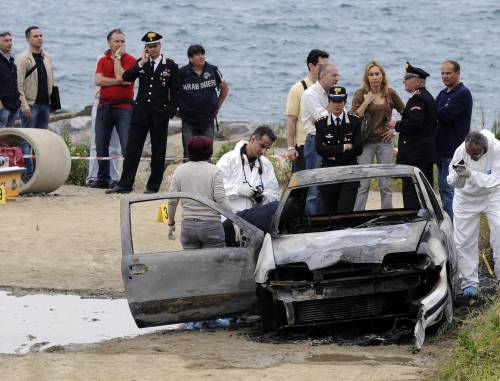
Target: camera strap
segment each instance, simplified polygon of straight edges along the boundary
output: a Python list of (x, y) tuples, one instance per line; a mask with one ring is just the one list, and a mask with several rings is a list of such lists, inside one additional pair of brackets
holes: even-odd
[[(250, 185), (251, 187), (255, 188), (255, 186), (249, 183), (249, 182), (246, 176), (245, 165), (245, 156), (247, 156), (247, 162), (248, 160), (248, 155), (246, 155), (245, 150), (245, 145), (241, 148), (240, 155), (244, 179), (244, 182)], [(262, 175), (263, 171), (262, 164), (260, 157), (257, 157), (258, 164), (259, 166), (258, 171), (260, 178), (260, 183), (262, 186), (262, 190), (264, 190), (264, 184), (262, 179)]]

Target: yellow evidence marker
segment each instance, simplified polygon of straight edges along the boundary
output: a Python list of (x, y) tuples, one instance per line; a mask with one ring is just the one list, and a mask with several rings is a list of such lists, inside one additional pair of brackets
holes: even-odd
[(163, 203), (160, 203), (160, 208), (157, 214), (156, 221), (159, 223), (168, 224), (168, 209), (167, 204)]
[(6, 202), (6, 190), (4, 185), (0, 186), (0, 204), (5, 204)]

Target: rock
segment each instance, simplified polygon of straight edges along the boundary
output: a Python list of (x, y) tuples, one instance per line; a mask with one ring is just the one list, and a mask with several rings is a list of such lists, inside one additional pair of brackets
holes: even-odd
[(66, 129), (68, 130), (70, 139), (72, 143), (77, 144), (84, 144), (88, 146), (90, 145), (90, 140), (91, 116), (79, 116), (66, 119), (56, 121), (49, 124), (49, 130), (54, 132), (61, 136), (63, 135), (63, 131)]

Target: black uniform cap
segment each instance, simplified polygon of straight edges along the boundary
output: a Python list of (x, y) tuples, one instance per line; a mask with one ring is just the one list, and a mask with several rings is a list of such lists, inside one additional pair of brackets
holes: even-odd
[(406, 62), (405, 67), (406, 73), (409, 74), (413, 74), (423, 79), (427, 78), (430, 74), (425, 71), (424, 70), (417, 67), (412, 66), (409, 62)]
[(162, 36), (156, 32), (150, 31), (151, 32), (147, 32), (142, 38), (141, 41), (144, 41), (146, 45), (159, 43), (162, 38)]
[(345, 101), (347, 100), (347, 96), (346, 89), (343, 87), (339, 86), (335, 86), (330, 89), (328, 95), (329, 100), (336, 101)]

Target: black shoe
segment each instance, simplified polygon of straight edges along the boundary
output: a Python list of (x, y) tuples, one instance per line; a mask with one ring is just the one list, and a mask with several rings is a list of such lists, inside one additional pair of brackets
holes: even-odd
[(109, 183), (109, 188), (113, 188), (118, 185), (118, 181), (116, 180), (110, 180)]
[(147, 194), (153, 194), (158, 192), (159, 191), (149, 190), (151, 189), (147, 189), (142, 193)]
[(105, 179), (89, 179), (87, 182), (87, 186), (93, 188), (100, 188), (107, 189), (110, 187), (109, 180)]
[(116, 186), (112, 188), (105, 191), (106, 194), (112, 194), (116, 193), (123, 194), (130, 193), (131, 191), (131, 189), (127, 189), (116, 185)]

